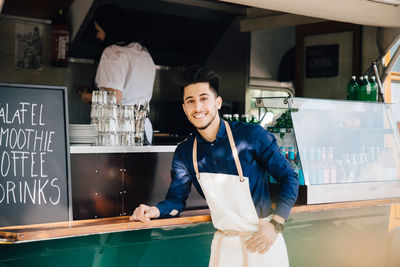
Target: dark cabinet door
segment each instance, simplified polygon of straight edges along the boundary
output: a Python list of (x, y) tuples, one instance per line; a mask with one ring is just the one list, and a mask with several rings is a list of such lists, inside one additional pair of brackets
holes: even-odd
[(123, 213), (122, 201), (123, 189), (122, 183), (123, 163), (123, 154), (71, 154), (71, 169), (73, 212), (73, 216), (74, 220), (121, 216)]
[[(129, 153), (125, 154), (125, 169), (123, 181), (124, 192), (123, 199), (124, 215), (131, 215), (136, 207), (140, 204), (154, 205), (165, 199), (171, 180), (170, 172), (173, 154), (164, 152), (162, 153)], [(200, 195), (192, 185), (192, 189), (187, 201), (186, 209), (196, 209), (207, 208), (206, 202)]]
[[(71, 154), (71, 170), (73, 210), (73, 220), (123, 216), (126, 215), (131, 215), (136, 207), (140, 204), (155, 205), (160, 201), (164, 200), (171, 181), (170, 172), (173, 153), (162, 152), (164, 153), (129, 153), (123, 154), (119, 153), (89, 154)], [(208, 207), (205, 200), (200, 196), (193, 186), (187, 202), (186, 209), (196, 209)]]
[(125, 170), (123, 178), (124, 195), (123, 199), (124, 213), (129, 216), (137, 206), (142, 203), (150, 205), (154, 205), (164, 199), (170, 183), (170, 169), (173, 153), (126, 153), (124, 159)]

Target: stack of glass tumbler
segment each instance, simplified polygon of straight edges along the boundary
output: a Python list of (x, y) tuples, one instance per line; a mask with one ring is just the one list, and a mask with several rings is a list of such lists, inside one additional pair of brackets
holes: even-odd
[(144, 124), (147, 117), (149, 107), (148, 102), (140, 103), (137, 105), (116, 105), (116, 93), (111, 91), (100, 90), (98, 91), (93, 91), (92, 97), (91, 114), (91, 124), (98, 126), (98, 137), (97, 146), (122, 146), (143, 145), (144, 139)]

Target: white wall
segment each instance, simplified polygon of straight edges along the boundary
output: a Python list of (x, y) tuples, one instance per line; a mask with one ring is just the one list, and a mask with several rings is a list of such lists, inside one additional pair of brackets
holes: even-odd
[(306, 66), (306, 59), (303, 60), (303, 95), (306, 97), (325, 98), (332, 99), (345, 99), (347, 95), (346, 86), (352, 75), (354, 75), (352, 72), (353, 44), (353, 33), (349, 31), (347, 32), (334, 33), (318, 35), (312, 35), (304, 37), (303, 55), (305, 55), (306, 48), (319, 45), (326, 45), (339, 44), (338, 67), (338, 75), (334, 77), (314, 78), (307, 78), (305, 74)]
[[(276, 80), (278, 77), (279, 65), (283, 56), (291, 47), (295, 46), (295, 27), (287, 27), (274, 29), (254, 31), (251, 32), (250, 71), (250, 77), (255, 77)], [(339, 60), (344, 64), (338, 63), (342, 67), (339, 71), (339, 79), (323, 78), (324, 88), (321, 88), (320, 83), (316, 83), (316, 79), (304, 79), (303, 92), (306, 97), (337, 99), (346, 99), (346, 85), (353, 74), (349, 61), (352, 57), (352, 36), (345, 33), (341, 34), (329, 34), (316, 36), (308, 36), (305, 40), (304, 48), (309, 45), (320, 44), (329, 44), (340, 43), (339, 54)], [(367, 71), (371, 64), (379, 55), (378, 46), (376, 42), (377, 34), (377, 27), (363, 26), (361, 37), (361, 73), (363, 74)]]
[(282, 58), (287, 51), (295, 45), (295, 27), (286, 27), (282, 28), (254, 31), (251, 32), (250, 68), (250, 77), (265, 78), (275, 80), (279, 79), (278, 78), (279, 65)]
[(377, 27), (364, 26), (362, 27), (361, 40), (361, 72), (364, 74), (368, 69), (371, 65), (371, 62), (375, 60), (379, 57), (379, 51), (378, 46), (376, 41), (377, 37)]

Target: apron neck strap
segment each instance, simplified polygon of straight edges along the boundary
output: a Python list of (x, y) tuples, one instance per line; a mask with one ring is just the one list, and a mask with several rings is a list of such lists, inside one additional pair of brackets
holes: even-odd
[[(232, 153), (240, 180), (242, 182), (244, 181), (243, 174), (236, 147), (233, 137), (232, 132), (229, 125), (226, 121), (223, 121), (225, 125), (226, 130), (228, 137), (229, 142), (231, 147)], [(197, 179), (200, 179), (199, 170), (198, 172), (197, 152), (197, 139), (195, 136), (193, 147), (193, 152), (192, 150), (193, 156), (192, 155), (193, 160), (193, 164)]]
[(200, 179), (199, 171), (198, 170), (197, 153), (197, 137), (195, 137), (192, 151), (192, 156), (194, 169), (196, 174), (196, 178), (199, 179)]

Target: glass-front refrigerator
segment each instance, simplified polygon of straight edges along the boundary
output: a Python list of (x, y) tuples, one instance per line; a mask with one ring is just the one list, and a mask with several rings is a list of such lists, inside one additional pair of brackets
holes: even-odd
[[(256, 98), (252, 100), (252, 113), (257, 115), (260, 125), (275, 135), (281, 151), (298, 174), (300, 186), (300, 194), (298, 202), (308, 204), (326, 203), (400, 197), (400, 164), (399, 133), (392, 114), (392, 104), (383, 103), (352, 101), (299, 98), (279, 98)], [(267, 175), (272, 187), (278, 182), (272, 177)]]

